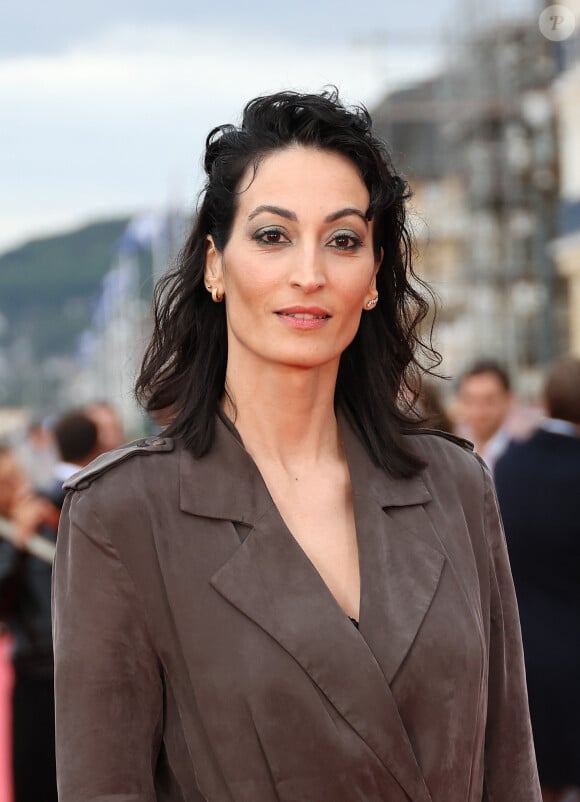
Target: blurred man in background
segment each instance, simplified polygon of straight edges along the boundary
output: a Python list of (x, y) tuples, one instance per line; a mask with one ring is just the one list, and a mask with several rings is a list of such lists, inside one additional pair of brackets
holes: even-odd
[(118, 447), (126, 442), (126, 436), (122, 421), (116, 409), (110, 402), (103, 400), (99, 400), (86, 405), (83, 410), (88, 417), (96, 424), (98, 440), (97, 447), (98, 453), (102, 453)]
[(503, 519), (519, 606), (527, 673), (530, 707), (539, 771), (545, 802), (580, 802), (580, 359), (565, 356), (555, 364), (548, 375), (545, 387), (545, 402), (548, 418), (527, 441), (513, 442), (496, 466), (496, 486)]
[(64, 499), (63, 484), (68, 478), (90, 462), (101, 452), (98, 439), (98, 430), (96, 424), (84, 410), (71, 410), (57, 420), (53, 430), (54, 436), (60, 459), (55, 466), (53, 472), (53, 485), (49, 494), (52, 501), (61, 509)]
[(459, 433), (473, 441), (477, 453), (481, 456), (492, 471), (498, 459), (506, 449), (511, 438), (505, 425), (512, 409), (513, 401), (510, 379), (505, 369), (494, 360), (480, 360), (472, 365), (462, 376), (459, 383), (457, 413), (462, 427)]

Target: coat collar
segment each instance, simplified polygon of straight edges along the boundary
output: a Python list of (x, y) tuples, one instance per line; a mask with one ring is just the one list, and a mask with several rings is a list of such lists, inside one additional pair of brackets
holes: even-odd
[[(219, 414), (216, 419), (215, 438), (211, 450), (202, 458), (196, 459), (184, 448), (180, 456), (180, 508), (184, 511), (198, 516), (230, 520), (253, 525), (273, 502), (254, 461), (245, 449), (240, 436), (233, 424)], [(383, 507), (395, 507), (426, 503), (432, 498), (420, 475), (410, 479), (397, 479), (387, 476), (384, 471), (373, 462), (343, 413), (337, 415), (340, 433), (349, 466), (354, 495), (371, 500)]]
[(215, 590), (275, 639), (300, 665), (401, 786), (412, 802), (432, 802), (390, 686), (409, 650), (436, 593), (445, 558), (417, 532), (400, 522), (396, 509), (424, 505), (431, 497), (420, 475), (407, 481), (390, 478), (373, 462), (345, 418), (340, 415), (339, 426), (349, 466), (353, 490), (361, 576), (360, 632), (353, 626), (278, 513), (259, 472), (234, 428), (221, 419), (217, 422), (214, 448), (203, 458), (195, 461), (186, 451), (181, 454), (181, 509), (194, 515), (243, 522), (253, 528), (209, 582)]
[(183, 448), (180, 454), (180, 510), (199, 516), (229, 520), (253, 525), (273, 502), (254, 461), (245, 448), (237, 430), (225, 417), (218, 415), (216, 419), (214, 441), (209, 452), (199, 459), (194, 459), (190, 452)]

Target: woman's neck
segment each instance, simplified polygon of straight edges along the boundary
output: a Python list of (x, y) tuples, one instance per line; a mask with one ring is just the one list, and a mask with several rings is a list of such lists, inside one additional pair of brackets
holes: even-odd
[(293, 368), (281, 365), (263, 365), (259, 371), (243, 369), (228, 365), (226, 387), (233, 404), (225, 397), (223, 405), (224, 412), (234, 423), (249, 453), (259, 460), (266, 460), (292, 471), (299, 465), (313, 465), (329, 458), (335, 459), (340, 452), (337, 423), (334, 411), (334, 395), (338, 365), (331, 364), (312, 369)]

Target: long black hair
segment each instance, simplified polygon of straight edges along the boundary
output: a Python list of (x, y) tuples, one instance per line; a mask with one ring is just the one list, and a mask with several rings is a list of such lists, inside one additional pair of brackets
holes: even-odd
[(343, 410), (360, 435), (373, 459), (393, 476), (412, 477), (424, 464), (409, 448), (401, 432), (418, 424), (410, 409), (419, 374), (430, 367), (419, 364), (419, 352), (434, 366), (441, 362), (440, 355), (420, 339), (418, 329), (429, 313), (429, 305), (419, 290), (429, 290), (412, 270), (412, 239), (406, 223), (406, 202), (411, 195), (406, 181), (396, 172), (385, 144), (372, 134), (370, 113), (363, 107), (344, 107), (335, 88), (318, 94), (303, 94), (287, 91), (255, 98), (245, 106), (241, 126), (224, 125), (214, 128), (207, 137), (204, 165), (207, 178), (193, 227), (175, 268), (158, 282), (154, 302), (154, 329), (136, 384), (136, 396), (149, 413), (164, 413), (170, 421), (165, 434), (181, 438), (197, 457), (209, 450), (214, 436), (215, 416), (225, 392), (227, 341), (225, 304), (214, 304), (203, 283), (207, 235), (211, 235), (218, 251), (222, 251), (229, 240), (236, 211), (238, 186), (249, 167), (256, 171), (264, 155), (295, 145), (309, 146), (344, 155), (356, 166), (370, 194), (369, 218), (374, 220), (374, 254), (385, 253), (376, 279), (380, 302), (370, 314), (363, 313), (357, 334), (340, 358), (334, 404)]

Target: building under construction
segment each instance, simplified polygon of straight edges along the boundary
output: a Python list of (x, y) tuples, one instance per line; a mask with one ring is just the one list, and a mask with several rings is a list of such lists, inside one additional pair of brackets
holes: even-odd
[(415, 227), (419, 248), (418, 272), (430, 282), (441, 300), (435, 340), (444, 357), (443, 371), (456, 376), (467, 362), (481, 356), (497, 357), (508, 367), (521, 394), (535, 396), (546, 364), (558, 353), (568, 349), (567, 280), (555, 270), (551, 245), (558, 232), (559, 185), (558, 119), (552, 93), (560, 66), (558, 45), (543, 37), (535, 18), (522, 22), (504, 22), (468, 35), (451, 49), (447, 66), (438, 76), (387, 96), (372, 113), (379, 131), (390, 144), (397, 167), (405, 173), (414, 192)]

